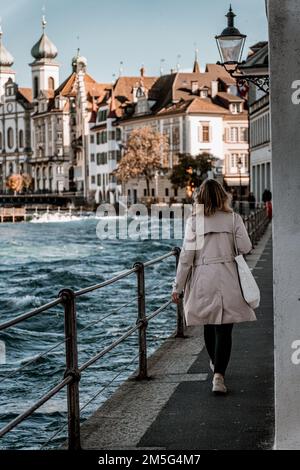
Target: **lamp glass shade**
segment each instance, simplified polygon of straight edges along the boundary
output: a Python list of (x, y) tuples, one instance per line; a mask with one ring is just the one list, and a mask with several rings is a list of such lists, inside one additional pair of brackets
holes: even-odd
[(235, 64), (240, 62), (243, 51), (245, 41), (246, 37), (245, 35), (221, 35), (216, 37), (216, 39), (222, 63), (235, 63)]

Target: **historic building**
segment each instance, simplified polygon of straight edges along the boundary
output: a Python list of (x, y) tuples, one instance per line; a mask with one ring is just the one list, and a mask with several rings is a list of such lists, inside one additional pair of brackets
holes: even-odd
[(14, 59), (4, 46), (2, 40), (2, 30), (0, 30), (0, 192), (5, 192), (7, 189), (6, 185), (7, 179), (10, 175), (15, 174), (30, 173), (30, 169), (29, 160), (32, 154), (31, 135), (32, 94), (30, 88), (20, 88), (15, 81), (15, 73), (12, 69)]
[(56, 61), (57, 49), (44, 32), (46, 23), (43, 18), (43, 34), (37, 43), (33, 47), (31, 53), (35, 60), (31, 65), (32, 71), (32, 84), (34, 92), (34, 111), (32, 115), (33, 125), (33, 139), (34, 151), (30, 161), (35, 184), (35, 191), (40, 191), (48, 193), (75, 192), (89, 198), (88, 172), (89, 138), (89, 122), (93, 119), (95, 100), (102, 99), (106, 89), (106, 85), (97, 83), (86, 71), (87, 61), (78, 51), (76, 56), (72, 59), (72, 72), (60, 85), (59, 74), (59, 66)]
[[(269, 96), (268, 91), (264, 92), (254, 85), (250, 85), (249, 94), (249, 110), (250, 150), (251, 190), (254, 194), (257, 202), (261, 202), (263, 193), (266, 188), (272, 191), (272, 162), (271, 143), (270, 120), (270, 111)], [(259, 42), (250, 48), (250, 52), (243, 69), (246, 74), (265, 77), (269, 75), (268, 57), (268, 42)]]
[[(247, 191), (249, 183), (248, 150), (248, 113), (245, 100), (238, 95), (235, 81), (219, 66), (212, 64), (207, 65), (205, 72), (201, 73), (197, 61), (191, 73), (175, 72), (158, 77), (146, 77), (143, 68), (139, 77), (120, 77), (115, 84), (113, 91), (114, 114), (116, 118), (114, 125), (122, 137), (120, 148), (124, 148), (127, 139), (134, 128), (148, 126), (168, 136), (170, 148), (168, 160), (162, 163), (162, 171), (155, 174), (150, 187), (151, 197), (162, 202), (179, 201), (187, 195), (185, 189), (173, 188), (169, 179), (170, 171), (177, 162), (179, 153), (197, 154), (207, 152), (223, 162), (223, 177), (229, 187)], [(130, 180), (123, 185), (123, 192), (132, 202), (145, 200), (147, 194), (145, 181), (141, 177), (137, 180)]]

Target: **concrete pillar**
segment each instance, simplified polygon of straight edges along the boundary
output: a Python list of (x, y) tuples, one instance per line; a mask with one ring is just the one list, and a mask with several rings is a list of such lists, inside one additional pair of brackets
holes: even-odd
[(275, 313), (275, 386), (276, 426), (275, 449), (300, 449), (300, 212), (299, 208), (300, 194), (300, 160), (299, 156), (300, 142), (299, 124), (300, 120), (300, 84), (300, 34), (300, 0), (270, 0), (269, 5), (271, 95), (272, 145), (272, 164), (274, 218), (273, 222), (274, 234), (274, 291)]

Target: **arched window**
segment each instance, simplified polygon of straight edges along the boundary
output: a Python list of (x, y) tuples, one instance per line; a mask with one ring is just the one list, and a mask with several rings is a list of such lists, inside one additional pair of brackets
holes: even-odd
[(19, 132), (19, 147), (22, 148), (24, 147), (24, 133), (22, 129)]
[(2, 144), (3, 146), (2, 139), (2, 132), (0, 132), (0, 149), (2, 149)]
[(8, 128), (7, 133), (7, 140), (8, 146), (11, 150), (14, 144), (14, 137), (13, 130), (10, 126), (10, 128)]
[(48, 80), (48, 89), (50, 90), (54, 90), (55, 86), (54, 78), (53, 77), (49, 77)]
[(34, 77), (34, 98), (37, 98), (38, 97), (39, 89), (39, 82), (38, 77)]

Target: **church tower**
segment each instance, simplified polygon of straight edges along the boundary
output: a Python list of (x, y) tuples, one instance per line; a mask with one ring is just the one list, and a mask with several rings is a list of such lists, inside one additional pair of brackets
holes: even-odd
[(59, 65), (55, 60), (58, 53), (56, 46), (50, 40), (45, 33), (46, 24), (47, 23), (44, 15), (42, 18), (42, 28), (43, 32), (38, 42), (32, 47), (31, 54), (35, 60), (30, 65), (32, 69), (32, 80), (33, 98), (36, 99), (41, 91), (54, 90), (59, 86)]
[(4, 93), (4, 86), (6, 83), (10, 78), (14, 81), (15, 81), (15, 73), (11, 68), (13, 64), (14, 60), (13, 56), (10, 54), (4, 46), (2, 42), (2, 38), (3, 34), (1, 24), (0, 27), (0, 99)]

